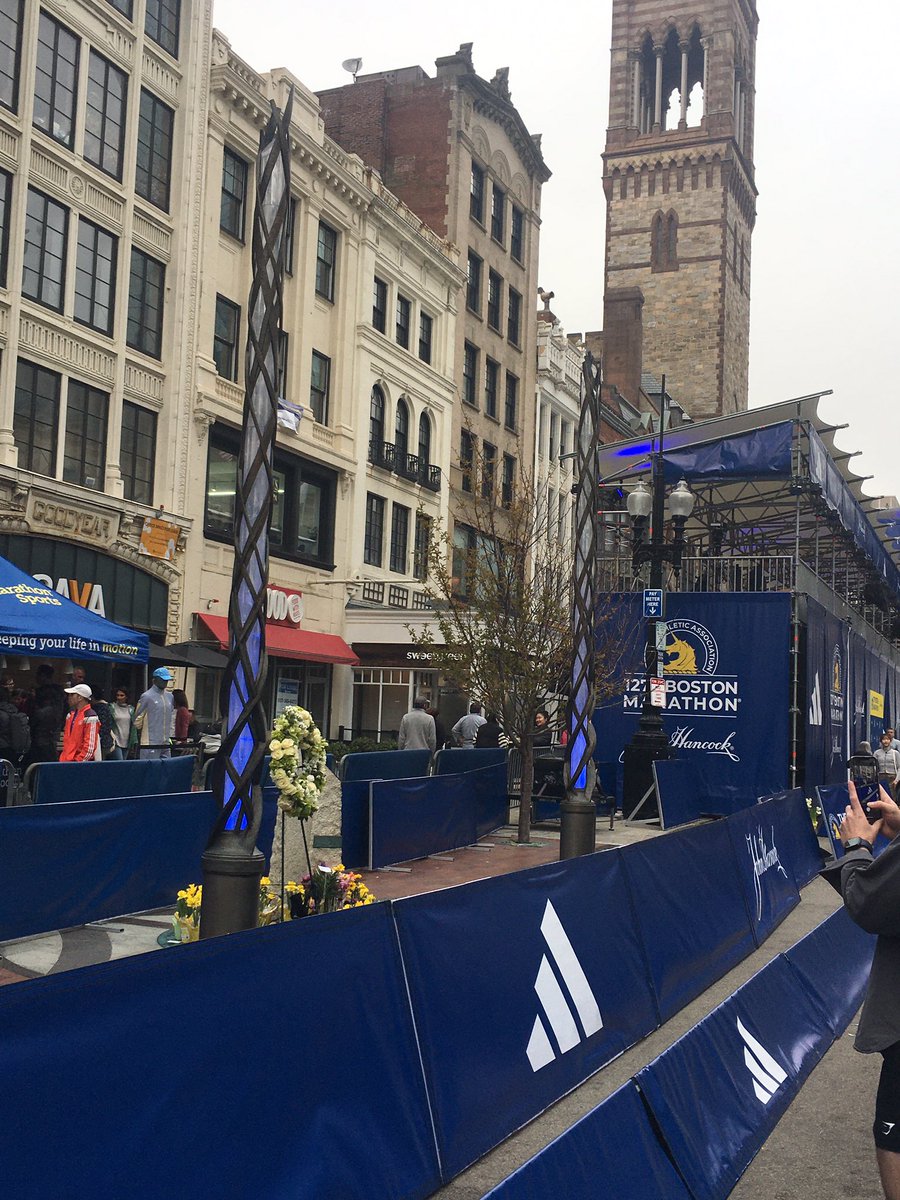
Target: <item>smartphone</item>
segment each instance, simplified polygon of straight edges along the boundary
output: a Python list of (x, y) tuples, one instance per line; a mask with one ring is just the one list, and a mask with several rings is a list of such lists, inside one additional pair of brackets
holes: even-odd
[(853, 779), (856, 789), (857, 797), (869, 823), (873, 824), (882, 818), (879, 814), (870, 810), (868, 806), (870, 801), (879, 799), (879, 784), (857, 778)]

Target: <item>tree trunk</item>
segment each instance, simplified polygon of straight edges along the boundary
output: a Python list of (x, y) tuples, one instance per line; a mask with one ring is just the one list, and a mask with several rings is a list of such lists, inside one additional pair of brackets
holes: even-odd
[(518, 844), (529, 844), (531, 836), (531, 807), (533, 787), (533, 743), (531, 735), (523, 738), (521, 744), (521, 762), (520, 807), (518, 825), (517, 840)]

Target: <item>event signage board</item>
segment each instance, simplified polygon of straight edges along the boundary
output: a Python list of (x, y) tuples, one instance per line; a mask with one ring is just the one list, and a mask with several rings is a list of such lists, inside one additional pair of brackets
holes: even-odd
[[(658, 1020), (619, 853), (608, 851), (397, 901), (394, 908), (431, 1097), (445, 1178), (450, 1178), (657, 1026)], [(615, 914), (615, 919), (597, 919), (603, 914)]]
[(732, 839), (740, 879), (756, 941), (759, 946), (801, 900), (791, 865), (793, 842), (788, 844), (781, 816), (784, 802), (780, 800), (769, 800), (735, 814), (726, 822)]
[[(790, 594), (775, 593), (674, 593), (667, 598), (667, 637), (661, 665), (665, 678), (666, 704), (662, 719), (674, 755), (694, 760), (711, 804), (706, 811), (727, 815), (787, 785), (789, 746)], [(646, 685), (642, 660), (644, 643), (634, 634), (642, 619), (636, 595), (609, 598), (631, 624), (623, 639), (628, 643), (625, 692), (596, 713), (597, 759), (601, 762), (620, 761), (640, 718)]]
[(643, 594), (643, 618), (648, 619), (661, 617), (663, 608), (663, 594), (662, 589), (644, 589)]

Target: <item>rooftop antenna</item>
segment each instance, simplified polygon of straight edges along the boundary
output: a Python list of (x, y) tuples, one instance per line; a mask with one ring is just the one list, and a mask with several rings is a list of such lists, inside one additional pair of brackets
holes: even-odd
[(344, 70), (352, 74), (354, 83), (356, 83), (358, 74), (362, 65), (362, 59), (359, 57), (345, 59), (341, 65)]

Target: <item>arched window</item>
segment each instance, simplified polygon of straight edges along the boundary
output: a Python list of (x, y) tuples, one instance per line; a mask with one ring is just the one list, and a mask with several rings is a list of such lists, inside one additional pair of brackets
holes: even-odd
[(376, 462), (382, 459), (385, 427), (385, 396), (380, 386), (376, 385), (372, 389), (370, 403), (369, 450), (370, 461)]
[(405, 400), (401, 398), (397, 401), (394, 442), (395, 446), (395, 454), (399, 460), (407, 455), (409, 446), (409, 409)]
[(418, 427), (418, 454), (420, 471), (424, 470), (430, 462), (431, 456), (431, 423), (428, 413), (423, 411), (420, 416)]
[(678, 270), (677, 244), (678, 217), (674, 209), (665, 214), (659, 211), (654, 215), (651, 225), (651, 269), (655, 272)]

